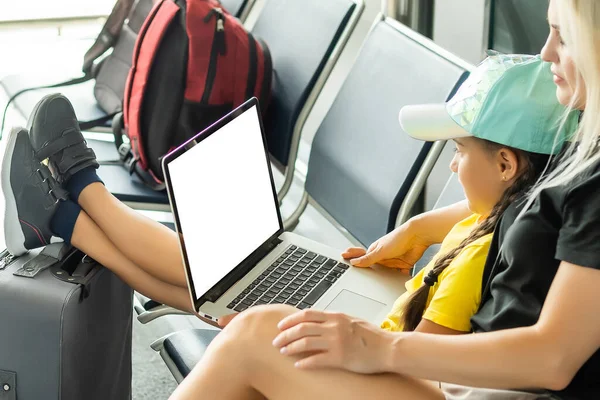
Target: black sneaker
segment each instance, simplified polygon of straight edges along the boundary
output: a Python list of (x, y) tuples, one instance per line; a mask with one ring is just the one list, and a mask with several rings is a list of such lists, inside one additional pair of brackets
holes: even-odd
[(78, 121), (73, 108), (69, 100), (61, 94), (52, 94), (44, 97), (37, 103), (28, 121), (28, 127), (31, 143), (38, 161), (49, 160), (48, 166), (59, 183), (64, 183), (75, 173), (90, 166), (95, 168), (99, 167), (94, 151), (89, 148), (80, 130)]
[(14, 128), (8, 137), (4, 157), (2, 161), (1, 184), (5, 200), (5, 208), (4, 231), (7, 249), (13, 256), (19, 256), (25, 253), (30, 249), (38, 248), (61, 240), (53, 236), (50, 227), (50, 222), (58, 205), (59, 201), (68, 199), (68, 194), (55, 180), (47, 167), (36, 160), (27, 130), (20, 128)]

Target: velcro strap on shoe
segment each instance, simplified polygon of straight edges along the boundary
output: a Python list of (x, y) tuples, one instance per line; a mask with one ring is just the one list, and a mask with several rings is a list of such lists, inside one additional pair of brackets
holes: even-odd
[(70, 146), (80, 143), (84, 142), (83, 136), (79, 130), (74, 128), (71, 128), (66, 131), (58, 138), (48, 143), (35, 153), (36, 158), (40, 161), (44, 160), (61, 151)]
[(59, 174), (63, 176), (66, 181), (74, 173), (88, 166), (98, 168), (98, 164), (95, 153), (92, 148), (85, 148), (84, 150), (78, 149), (76, 153), (70, 154), (66, 149), (60, 162), (55, 164), (58, 170)]

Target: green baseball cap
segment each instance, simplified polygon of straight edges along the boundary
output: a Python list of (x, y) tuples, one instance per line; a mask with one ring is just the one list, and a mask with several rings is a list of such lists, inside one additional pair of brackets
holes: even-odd
[(472, 136), (530, 152), (546, 154), (555, 154), (561, 150), (563, 143), (577, 130), (579, 111), (572, 111), (558, 133), (566, 109), (556, 99), (556, 87), (553, 81), (549, 63), (542, 61), (540, 56), (522, 55), (507, 55), (494, 52), (489, 52), (487, 57), (470, 75), (460, 87), (451, 100), (443, 104), (412, 105), (403, 107), (399, 114), (400, 123), (406, 133), (417, 139), (428, 141), (445, 140)]

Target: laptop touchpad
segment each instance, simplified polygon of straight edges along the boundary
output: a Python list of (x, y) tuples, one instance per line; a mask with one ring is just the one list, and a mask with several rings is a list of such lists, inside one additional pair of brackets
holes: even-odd
[(326, 308), (327, 311), (340, 312), (365, 320), (371, 320), (380, 313), (385, 304), (347, 290), (342, 290)]

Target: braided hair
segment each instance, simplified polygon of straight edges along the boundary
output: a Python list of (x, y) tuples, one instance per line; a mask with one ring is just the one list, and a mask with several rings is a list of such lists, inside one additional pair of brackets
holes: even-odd
[[(455, 248), (437, 259), (433, 267), (424, 279), (424, 284), (407, 299), (402, 313), (403, 331), (414, 331), (420, 323), (425, 310), (431, 287), (435, 285), (440, 275), (463, 250), (470, 244), (482, 237), (493, 232), (504, 211), (514, 202), (519, 200), (526, 194), (528, 190), (538, 179), (548, 164), (550, 156), (536, 153), (531, 153), (516, 149), (509, 148), (518, 155), (520, 160), (525, 161), (525, 167), (512, 186), (504, 192), (500, 200), (493, 208), (488, 216)], [(487, 140), (479, 139), (483, 141), (489, 151), (495, 151), (507, 147)]]

